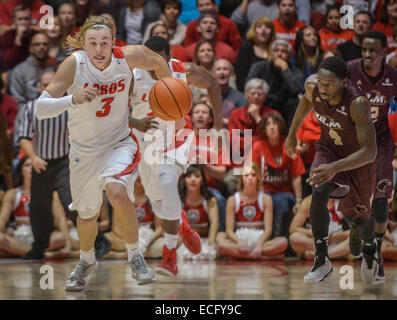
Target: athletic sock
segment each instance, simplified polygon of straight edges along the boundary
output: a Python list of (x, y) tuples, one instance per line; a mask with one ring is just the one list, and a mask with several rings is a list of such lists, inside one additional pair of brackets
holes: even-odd
[(169, 250), (176, 248), (178, 239), (178, 234), (174, 235), (175, 234), (164, 233), (165, 243), (165, 244)]
[(325, 237), (315, 238), (314, 239), (316, 251), (316, 256), (322, 261), (326, 259), (324, 258), (328, 256), (328, 236)]
[(80, 260), (82, 260), (89, 264), (91, 264), (95, 263), (96, 260), (95, 255), (95, 251), (93, 247), (92, 249), (88, 251), (84, 251), (80, 249)]
[(380, 254), (381, 251), (382, 244), (384, 237), (384, 235), (385, 233), (380, 234), (376, 233), (375, 236), (376, 234), (377, 249)]
[(134, 244), (129, 244), (125, 242), (125, 246), (127, 251), (128, 257), (128, 262), (131, 262), (132, 258), (137, 254), (140, 254), (141, 252), (139, 248), (139, 242), (133, 243)]

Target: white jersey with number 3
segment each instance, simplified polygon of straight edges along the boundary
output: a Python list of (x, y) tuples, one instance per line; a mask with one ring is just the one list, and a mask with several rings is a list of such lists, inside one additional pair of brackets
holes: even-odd
[(128, 109), (129, 91), (132, 75), (130, 69), (120, 47), (114, 47), (110, 65), (103, 71), (98, 70), (90, 61), (85, 51), (78, 51), (73, 53), (76, 59), (76, 68), (74, 80), (72, 85), (68, 90), (68, 94), (72, 94), (80, 92), (83, 88), (88, 87), (98, 88), (100, 95), (90, 102), (77, 105), (72, 104), (68, 109), (69, 122), (68, 120), (69, 138), (71, 147), (76, 151), (82, 154), (99, 154), (107, 150), (125, 138), (131, 133), (128, 124)]

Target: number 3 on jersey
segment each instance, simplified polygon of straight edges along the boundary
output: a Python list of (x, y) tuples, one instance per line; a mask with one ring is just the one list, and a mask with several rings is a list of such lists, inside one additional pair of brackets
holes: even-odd
[(110, 114), (111, 104), (114, 101), (114, 97), (109, 97), (107, 98), (103, 98), (101, 101), (102, 103), (106, 103), (102, 106), (102, 110), (96, 112), (96, 116), (99, 117), (105, 117)]

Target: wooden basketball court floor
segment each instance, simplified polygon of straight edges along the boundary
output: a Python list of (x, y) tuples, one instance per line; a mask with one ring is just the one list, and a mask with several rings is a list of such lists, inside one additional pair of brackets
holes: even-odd
[[(387, 280), (385, 286), (365, 287), (362, 282), (360, 275), (360, 262), (349, 262), (339, 261), (333, 262), (334, 274), (324, 282), (319, 284), (303, 284), (303, 276), (311, 268), (312, 262), (296, 261), (258, 261), (260, 262), (231, 260), (211, 261), (179, 261), (179, 275), (173, 278), (157, 275), (157, 282), (139, 287), (131, 277), (129, 266), (126, 261), (116, 260), (102, 260), (97, 272), (84, 292), (72, 293), (64, 291), (64, 282), (76, 264), (76, 260), (51, 261), (30, 263), (23, 262), (17, 259), (0, 259), (0, 300), (101, 300), (105, 299), (130, 300), (215, 300), (297, 300), (358, 300), (362, 299), (387, 300), (397, 300), (397, 263), (385, 263), (385, 270)], [(354, 269), (354, 289), (341, 289), (340, 282), (342, 275), (339, 270), (343, 265), (351, 265)], [(53, 289), (41, 289), (40, 280), (44, 275), (50, 276), (48, 265), (53, 269)], [(153, 269), (161, 261), (149, 259), (149, 264)], [(42, 280), (42, 283), (50, 284), (50, 282)], [(40, 269), (46, 270), (40, 273)]]

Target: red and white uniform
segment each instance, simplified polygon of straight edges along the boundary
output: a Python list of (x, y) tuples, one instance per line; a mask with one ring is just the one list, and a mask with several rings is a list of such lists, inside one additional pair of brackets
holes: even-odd
[(237, 228), (242, 227), (249, 227), (253, 226), (258, 227), (264, 227), (264, 210), (263, 197), (264, 193), (262, 191), (258, 192), (258, 196), (257, 200), (253, 203), (247, 203), (241, 200), (241, 196), (239, 191), (234, 194), (235, 202), (235, 224)]
[(153, 226), (154, 224), (154, 214), (151, 207), (149, 202), (147, 202), (143, 204), (135, 204), (138, 221), (140, 226)]
[(14, 216), (16, 222), (22, 222), (27, 223), (25, 222), (30, 222), (29, 213), (29, 206), (31, 198), (30, 196), (25, 196), (22, 192), (22, 191), (21, 187), (17, 187), (19, 188), (16, 188), (16, 192), (12, 211), (12, 215)]
[(202, 202), (199, 206), (192, 206), (185, 202), (184, 205), (184, 210), (186, 211), (189, 222), (189, 223), (193, 228), (198, 227), (196, 228), (208, 227), (209, 222), (208, 215), (208, 205), (207, 201), (203, 197)]
[[(139, 174), (146, 193), (152, 203), (156, 200), (160, 200), (164, 199), (162, 191), (159, 187), (159, 175), (167, 171), (163, 165), (166, 164), (177, 165), (180, 169), (181, 173), (185, 170), (188, 160), (189, 146), (193, 137), (192, 133), (180, 141), (175, 141), (175, 121), (166, 121), (156, 117), (155, 119), (159, 124), (157, 129), (151, 129), (144, 133), (134, 129), (132, 129), (138, 140), (142, 156), (142, 160), (139, 166)], [(131, 95), (132, 111), (132, 118), (139, 119), (154, 115), (150, 107), (148, 100), (150, 90), (158, 80), (152, 78), (151, 74), (148, 71), (136, 68), (133, 72), (134, 76), (134, 89)], [(173, 77), (186, 81), (186, 73), (184, 64), (177, 59), (170, 59), (169, 64)], [(154, 212), (159, 215), (156, 211)]]
[(100, 95), (90, 102), (77, 105), (72, 104), (68, 109), (68, 119), (69, 138), (71, 146), (70, 156), (70, 174), (71, 190), (73, 202), (70, 207), (73, 210), (78, 210), (80, 217), (88, 219), (92, 217), (99, 211), (102, 201), (102, 192), (106, 184), (110, 182), (117, 182), (125, 185), (130, 199), (134, 202), (133, 187), (136, 176), (135, 168), (139, 161), (139, 148), (131, 134), (128, 122), (129, 108), (128, 110), (129, 91), (132, 75), (121, 48), (114, 47), (110, 65), (102, 72), (91, 63), (85, 51), (77, 51), (72, 54), (76, 59), (76, 67), (74, 80), (72, 85), (68, 90), (68, 94), (73, 94), (79, 92), (86, 86), (100, 89)]

